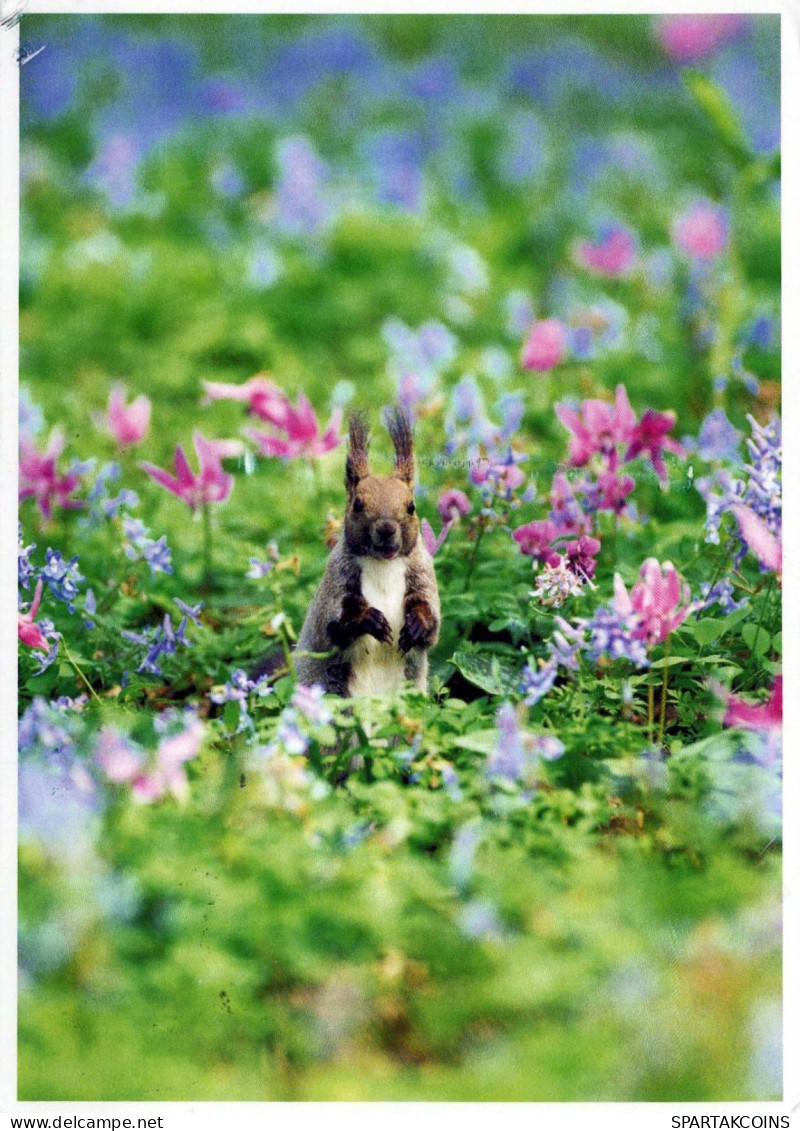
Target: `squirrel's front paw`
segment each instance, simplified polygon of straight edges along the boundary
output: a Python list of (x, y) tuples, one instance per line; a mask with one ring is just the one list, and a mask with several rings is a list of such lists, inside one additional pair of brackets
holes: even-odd
[(434, 639), (436, 632), (436, 622), (432, 612), (426, 604), (421, 603), (407, 610), (403, 627), (400, 633), (398, 644), (401, 652), (406, 653), (415, 647), (425, 648), (430, 646)]
[(364, 633), (372, 636), (381, 643), (391, 644), (392, 640), (392, 630), (388, 621), (382, 612), (376, 608), (370, 607), (363, 616), (362, 621)]

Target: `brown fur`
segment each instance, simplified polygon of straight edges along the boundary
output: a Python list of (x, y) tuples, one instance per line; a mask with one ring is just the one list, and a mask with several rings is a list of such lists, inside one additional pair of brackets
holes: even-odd
[[(322, 581), (309, 609), (298, 642), (296, 665), (298, 677), (302, 683), (320, 682), (330, 691), (346, 696), (358, 670), (363, 681), (364, 667), (353, 670), (353, 664), (387, 665), (420, 687), (425, 687), (427, 675), (427, 650), (437, 641), (439, 626), (439, 600), (432, 560), (423, 545), (413, 497), (414, 471), (413, 441), (409, 417), (400, 409), (391, 409), (386, 420), (396, 450), (392, 475), (373, 475), (368, 462), (369, 434), (364, 415), (351, 415), (345, 474), (347, 505), (343, 536), (331, 552)], [(393, 595), (400, 613), (396, 637), (382, 610), (371, 606), (362, 593), (362, 563), (369, 559), (394, 563), (389, 574), (383, 565), (374, 566), (382, 577), (396, 577), (401, 590)], [(372, 637), (385, 651), (365, 649), (357, 643), (365, 637)], [(391, 604), (392, 589), (382, 591), (379, 584), (378, 593)], [(328, 653), (314, 658), (308, 653)]]

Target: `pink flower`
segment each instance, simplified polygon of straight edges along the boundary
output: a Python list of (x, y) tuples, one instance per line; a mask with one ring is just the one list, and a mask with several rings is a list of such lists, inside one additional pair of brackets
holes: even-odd
[(41, 577), (37, 583), (31, 607), (27, 614), (18, 613), (18, 638), (20, 642), (33, 649), (48, 652), (50, 645), (39, 627), (35, 622), (41, 599), (43, 584)]
[(739, 14), (680, 14), (660, 16), (656, 22), (656, 33), (663, 50), (676, 62), (689, 62), (703, 58), (716, 49), (719, 45), (732, 38), (746, 25), (746, 16)]
[(160, 776), (164, 791), (169, 791), (179, 799), (184, 799), (188, 793), (188, 780), (183, 766), (185, 762), (196, 757), (202, 745), (204, 734), (203, 725), (198, 718), (193, 718), (186, 729), (177, 734), (163, 738), (157, 752), (157, 771)]
[(584, 513), (565, 474), (560, 470), (554, 476), (550, 496), (551, 509), (549, 517), (551, 522), (557, 527), (560, 534), (581, 534), (586, 532), (590, 525), (590, 521)]
[(591, 580), (594, 576), (596, 568), (596, 557), (601, 548), (601, 542), (597, 539), (584, 535), (578, 539), (567, 543), (564, 553), (564, 558), (567, 566), (575, 575)]
[(743, 540), (765, 568), (781, 574), (782, 570), (782, 544), (769, 529), (762, 519), (758, 516), (747, 506), (743, 504), (734, 504), (730, 508), (737, 520)]
[(723, 209), (707, 201), (700, 200), (696, 202), (675, 218), (672, 227), (672, 238), (677, 247), (691, 258), (701, 261), (709, 261), (721, 255), (726, 248), (728, 237), (728, 228), (726, 215)]
[(125, 401), (125, 387), (121, 384), (115, 384), (110, 392), (106, 416), (98, 418), (98, 423), (107, 430), (119, 447), (124, 448), (137, 444), (145, 437), (149, 430), (151, 414), (151, 402), (147, 396), (141, 395), (126, 406)]
[(664, 641), (671, 632), (682, 624), (691, 610), (689, 587), (680, 578), (671, 562), (665, 562), (662, 567), (654, 557), (645, 561), (640, 570), (640, 580), (634, 585), (629, 596), (619, 573), (615, 575), (613, 608), (620, 616), (627, 617), (635, 614), (637, 623), (633, 631), (634, 638), (643, 640), (649, 648)]
[(421, 524), (421, 534), (424, 545), (431, 557), (434, 557), (445, 541), (453, 523), (452, 521), (446, 521), (443, 525), (438, 538), (436, 536), (428, 520), (423, 518)]
[(115, 729), (105, 725), (99, 732), (96, 747), (95, 758), (109, 781), (116, 783), (131, 782), (140, 774), (144, 761), (142, 753), (135, 750), (126, 738)]
[(751, 704), (741, 699), (730, 696), (727, 701), (727, 708), (722, 725), (758, 731), (771, 731), (780, 730), (782, 723), (782, 675), (778, 675), (774, 681), (770, 697), (767, 702), (759, 704)]
[(478, 460), (471, 468), (469, 474), (470, 481), (477, 486), (488, 486), (508, 498), (525, 480), (525, 474), (515, 462), (502, 462), (496, 458), (485, 457)]
[(580, 242), (575, 251), (575, 258), (579, 265), (595, 273), (611, 277), (622, 277), (630, 274), (635, 264), (638, 252), (637, 240), (633, 232), (626, 226), (619, 224), (609, 224), (601, 228), (598, 238), (595, 242), (585, 241)]
[(524, 368), (546, 373), (562, 361), (566, 353), (567, 333), (565, 326), (558, 319), (545, 319), (534, 323), (523, 346), (521, 362)]
[(621, 475), (615, 471), (605, 471), (598, 476), (596, 482), (589, 486), (587, 492), (591, 501), (591, 506), (597, 510), (609, 510), (619, 514), (625, 509), (628, 495), (635, 489), (635, 481), (631, 476)]
[(56, 427), (51, 431), (47, 448), (42, 453), (36, 449), (30, 436), (23, 435), (20, 440), (19, 477), (19, 500), (34, 496), (43, 518), (49, 522), (54, 504), (67, 509), (80, 508), (84, 503), (68, 498), (80, 485), (80, 475), (74, 471), (61, 476), (57, 471), (56, 462), (64, 446), (64, 436), (62, 428)]
[(617, 445), (628, 443), (632, 438), (636, 424), (636, 418), (627, 396), (625, 385), (619, 384), (616, 389), (614, 405), (600, 399), (586, 399), (578, 412), (563, 403), (555, 405), (556, 416), (571, 433), (569, 452), (569, 463), (573, 466), (584, 466), (595, 453), (600, 453), (607, 459), (609, 470), (615, 470), (618, 463)]
[(559, 555), (552, 549), (551, 544), (560, 532), (556, 526), (548, 520), (540, 520), (531, 522), (514, 530), (512, 536), (519, 546), (522, 553), (531, 557), (541, 559), (547, 563), (557, 564), (560, 559)]
[(292, 407), (287, 399), (286, 412), (283, 422), (276, 426), (286, 433), (285, 438), (247, 428), (246, 433), (257, 445), (261, 454), (288, 460), (299, 458), (316, 458), (336, 448), (342, 441), (340, 430), (342, 410), (338, 409), (332, 414), (327, 430), (321, 434), (319, 423), (310, 402), (304, 394), (300, 393), (297, 399), (297, 407)]
[(159, 800), (169, 792), (182, 801), (188, 793), (188, 781), (183, 765), (198, 754), (204, 735), (203, 724), (193, 717), (183, 731), (163, 738), (149, 764), (143, 751), (136, 748), (127, 738), (112, 727), (103, 727), (99, 734), (95, 758), (110, 782), (130, 784), (133, 798), (140, 803), (149, 803)]
[(666, 435), (675, 426), (676, 414), (672, 412), (661, 413), (649, 408), (632, 432), (631, 441), (624, 459), (628, 462), (641, 454), (646, 454), (650, 459), (656, 472), (662, 480), (667, 480), (667, 471), (663, 459), (662, 451), (669, 451), (684, 459), (687, 452), (678, 442)]
[(447, 523), (457, 521), (459, 517), (465, 516), (471, 512), (472, 505), (469, 499), (462, 491), (455, 489), (448, 489), (443, 492), (439, 499), (437, 506), (442, 520)]
[(251, 413), (282, 429), (291, 411), (290, 401), (285, 392), (265, 374), (257, 374), (240, 385), (204, 381), (205, 396), (202, 403), (207, 404), (220, 399), (228, 399), (245, 403)]
[(142, 463), (141, 467), (158, 483), (185, 502), (193, 512), (199, 507), (207, 504), (223, 502), (229, 497), (233, 484), (233, 477), (224, 472), (221, 465), (221, 459), (237, 453), (242, 449), (238, 441), (219, 441), (207, 440), (197, 430), (192, 437), (199, 464), (199, 474), (193, 474), (181, 445), (175, 448), (174, 464), (177, 477), (149, 463)]

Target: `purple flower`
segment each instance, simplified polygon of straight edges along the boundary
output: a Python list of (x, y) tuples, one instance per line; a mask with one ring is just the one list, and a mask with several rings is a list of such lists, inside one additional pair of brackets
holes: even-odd
[(78, 584), (85, 579), (77, 569), (78, 555), (74, 556), (67, 564), (63, 559), (61, 553), (48, 547), (46, 554), (46, 563), (41, 571), (40, 576), (53, 594), (57, 598), (65, 603), (70, 613), (74, 612), (74, 600), (78, 593)]
[(479, 826), (472, 822), (459, 828), (453, 840), (450, 852), (449, 861), (450, 875), (455, 886), (462, 890), (466, 889), (469, 883), (473, 872), (475, 855), (481, 840), (481, 834)]
[(605, 655), (613, 660), (622, 658), (627, 659), (638, 667), (649, 667), (645, 643), (634, 635), (636, 625), (632, 617), (601, 606), (590, 620), (583, 622), (583, 627), (588, 634), (587, 653), (595, 662)]
[(506, 330), (509, 336), (515, 338), (524, 336), (536, 320), (535, 310), (529, 297), (525, 292), (517, 290), (509, 293), (505, 302), (506, 324)]
[(253, 731), (254, 727), (248, 708), (249, 695), (267, 696), (273, 692), (273, 688), (269, 685), (267, 675), (257, 680), (251, 680), (243, 669), (237, 669), (232, 672), (230, 680), (226, 682), (221, 691), (215, 691), (210, 694), (211, 701), (217, 704), (223, 704), (230, 701), (239, 703), (239, 721), (236, 729), (238, 734), (246, 729)]
[(324, 702), (325, 688), (317, 684), (309, 686), (297, 685), (291, 700), (292, 705), (299, 714), (308, 722), (315, 725), (325, 725), (331, 722), (333, 716), (329, 706)]
[(468, 515), (472, 509), (472, 504), (462, 491), (450, 488), (444, 491), (440, 496), (437, 506), (442, 520), (447, 523), (457, 521), (459, 517)]
[(727, 417), (723, 409), (716, 409), (707, 415), (702, 422), (698, 439), (698, 454), (707, 461), (726, 460), (738, 463), (740, 459), (740, 445), (743, 434), (734, 427)]
[(197, 627), (200, 624), (199, 615), (204, 606), (204, 602), (200, 602), (194, 606), (190, 606), (185, 603), (179, 598), (173, 598), (174, 602), (182, 613), (191, 620)]
[(553, 687), (556, 679), (558, 668), (557, 663), (553, 659), (538, 666), (531, 661), (525, 665), (520, 683), (520, 691), (524, 698), (525, 705), (532, 706), (539, 702)]
[(133, 561), (140, 560), (146, 561), (153, 577), (158, 572), (173, 573), (173, 568), (171, 562), (171, 551), (166, 542), (166, 536), (162, 535), (158, 540), (154, 540), (149, 537), (148, 530), (140, 520), (125, 516), (122, 521), (123, 531), (126, 537), (123, 548), (128, 558)]

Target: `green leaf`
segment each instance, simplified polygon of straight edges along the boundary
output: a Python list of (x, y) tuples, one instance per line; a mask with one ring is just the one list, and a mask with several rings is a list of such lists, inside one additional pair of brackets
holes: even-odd
[(710, 78), (698, 71), (688, 69), (683, 72), (684, 82), (690, 94), (719, 138), (731, 155), (741, 164), (749, 164), (752, 158), (743, 129), (725, 91)]
[(236, 731), (240, 720), (240, 705), (238, 701), (234, 700), (228, 700), (225, 704), (223, 712), (223, 717), (226, 729), (230, 731)]
[(453, 740), (453, 745), (459, 748), (470, 750), (485, 754), (491, 753), (494, 749), (498, 740), (498, 732), (496, 728), (474, 732), (468, 735), (459, 737)]
[(704, 647), (718, 639), (726, 632), (728, 627), (723, 619), (712, 618), (708, 617), (698, 621), (694, 626), (694, 635), (698, 644)]
[(765, 628), (757, 626), (751, 623), (744, 626), (742, 630), (742, 637), (753, 655), (758, 656), (762, 656), (769, 650), (771, 643), (771, 637), (769, 632)]
[(650, 666), (650, 670), (657, 670), (682, 664), (691, 663), (694, 658), (683, 656), (672, 656), (662, 658), (653, 662)]
[(488, 693), (496, 695), (506, 695), (516, 690), (518, 679), (517, 665), (513, 666), (503, 661), (495, 654), (487, 652), (471, 652), (457, 651), (452, 658), (452, 662), (467, 680)]

